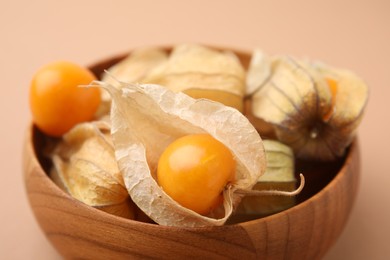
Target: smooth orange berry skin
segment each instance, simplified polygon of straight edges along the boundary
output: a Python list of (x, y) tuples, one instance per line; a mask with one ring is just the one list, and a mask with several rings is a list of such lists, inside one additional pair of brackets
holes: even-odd
[(88, 85), (96, 78), (92, 72), (85, 68), (73, 63), (65, 61), (59, 61), (48, 64), (37, 71), (33, 77), (30, 88), (30, 107), (34, 123), (41, 131), (50, 136), (60, 137), (77, 124), (86, 121), (92, 120), (101, 100), (100, 88), (92, 88), (80, 87), (80, 85)]
[(176, 140), (168, 146), (161, 156), (159, 160), (157, 172), (157, 179), (159, 184), (162, 188), (170, 197), (183, 206), (196, 212), (203, 215), (208, 213), (222, 202), (222, 192), (227, 183), (233, 181), (235, 176), (236, 164), (231, 151), (223, 144), (208, 134), (198, 134), (185, 136)]

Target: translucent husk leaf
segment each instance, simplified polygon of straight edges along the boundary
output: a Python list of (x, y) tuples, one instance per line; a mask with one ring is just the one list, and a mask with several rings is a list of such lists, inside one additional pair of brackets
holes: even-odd
[(111, 141), (110, 130), (110, 126), (105, 121), (96, 121), (98, 122), (84, 123), (77, 125), (66, 134), (51, 154), (54, 166), (51, 173), (52, 180), (73, 197), (88, 205), (98, 208), (104, 211), (124, 217), (130, 218), (134, 218), (134, 206), (130, 200), (115, 159), (113, 146)]
[[(168, 53), (160, 48), (152, 47), (146, 47), (133, 50), (126, 58), (112, 66), (108, 69), (108, 73), (103, 74), (102, 80), (107, 83), (117, 87), (121, 86), (117, 83), (117, 79), (124, 82), (139, 82), (148, 75), (151, 70), (167, 61), (168, 57)], [(110, 110), (110, 97), (106, 91), (102, 91), (102, 101), (99, 109), (97, 113), (98, 117), (102, 115), (108, 114)]]
[(256, 48), (253, 53), (248, 70), (246, 80), (246, 95), (250, 96), (259, 90), (269, 78), (272, 72), (271, 67), (272, 62), (271, 58), (262, 51)]
[(243, 110), (243, 100), (245, 89), (245, 71), (237, 57), (232, 52), (223, 52), (202, 46), (193, 44), (183, 44), (177, 46), (173, 49), (168, 61), (152, 70), (142, 82), (157, 84), (164, 86), (175, 92), (183, 92), (195, 98), (203, 97), (220, 102), (226, 105), (232, 106), (241, 111)]
[(249, 97), (247, 97), (244, 102), (245, 107), (245, 111), (244, 113), (245, 115), (252, 124), (257, 130), (258, 131), (262, 138), (272, 139), (276, 139), (275, 129), (274, 129), (273, 125), (267, 122), (263, 119), (254, 115), (252, 109), (252, 99)]
[[(336, 159), (344, 154), (345, 150), (353, 140), (357, 128), (360, 122), (367, 101), (368, 91), (366, 84), (351, 72), (308, 62), (300, 61), (287, 57), (274, 57), (270, 63), (265, 59), (258, 61), (266, 63), (258, 67), (271, 66), (271, 74), (252, 96), (252, 112), (255, 117), (260, 118), (273, 126), (278, 139), (293, 148), (296, 157), (306, 159), (327, 161)], [(248, 77), (255, 78), (257, 72), (255, 66)], [(329, 79), (335, 82), (336, 87), (331, 86)], [(260, 78), (264, 78), (260, 72)]]
[[(235, 189), (250, 190), (264, 172), (265, 168), (265, 159), (262, 141), (256, 130), (242, 114), (234, 109), (206, 99), (194, 99), (182, 93), (175, 93), (161, 86), (145, 84), (139, 85), (122, 83), (121, 89), (99, 82), (102, 86), (108, 90), (113, 100), (111, 113), (112, 133), (117, 161), (124, 178), (126, 187), (133, 201), (152, 219), (159, 224), (173, 226), (198, 226), (223, 225), (232, 212), (233, 204), (238, 202), (242, 196), (235, 193)], [(224, 190), (224, 200), (222, 216), (215, 217), (200, 215), (180, 205), (169, 197), (159, 186), (155, 179), (156, 169), (159, 157), (168, 145), (174, 140), (186, 134), (208, 133), (226, 145), (232, 152), (237, 164), (235, 181)]]
[(125, 82), (138, 82), (145, 78), (152, 69), (164, 63), (168, 60), (168, 53), (160, 48), (150, 47), (145, 48), (140, 48), (133, 51), (126, 58), (112, 66), (108, 70), (108, 74), (104, 74), (102, 80), (107, 83), (115, 86), (119, 87), (118, 81), (114, 80), (112, 76), (113, 76), (118, 80)]
[(245, 115), (259, 132), (263, 138), (276, 139), (275, 132), (273, 125), (253, 113), (253, 101), (252, 96), (260, 90), (269, 79), (272, 74), (272, 59), (262, 51), (259, 49), (254, 49), (248, 70), (246, 80), (246, 97), (244, 102), (245, 110)]
[(347, 128), (350, 126), (355, 129), (356, 128), (355, 123), (361, 120), (368, 98), (368, 88), (364, 81), (355, 74), (347, 70), (330, 67), (324, 64), (316, 63), (313, 65), (320, 72), (322, 76), (328, 79), (331, 79), (336, 82), (337, 86), (331, 113), (327, 118), (328, 122), (338, 128)]
[[(253, 190), (264, 191), (270, 190), (287, 191), (294, 191), (296, 188), (296, 183), (297, 181), (294, 174), (294, 155), (291, 148), (275, 140), (264, 140), (263, 142), (265, 150), (267, 165), (265, 173), (259, 178), (257, 183), (254, 185)], [(238, 222), (265, 216), (276, 213), (289, 208), (295, 205), (295, 196), (286, 196), (272, 195), (270, 196), (250, 196), (244, 197), (235, 211), (234, 211), (232, 219), (234, 222)]]
[(292, 149), (286, 145), (274, 140), (263, 140), (265, 151), (267, 163), (267, 167), (265, 173), (259, 178), (258, 182), (297, 182), (294, 174), (295, 168), (294, 159), (294, 155)]

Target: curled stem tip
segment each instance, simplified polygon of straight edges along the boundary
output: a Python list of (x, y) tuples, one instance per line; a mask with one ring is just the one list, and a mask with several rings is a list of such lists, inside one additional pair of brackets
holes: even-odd
[(303, 174), (302, 173), (298, 176), (300, 176), (300, 183), (299, 187), (292, 191), (288, 191), (270, 190), (253, 190), (247, 191), (249, 190), (243, 190), (239, 189), (235, 192), (237, 192), (237, 194), (241, 194), (247, 196), (268, 196), (272, 195), (285, 196), (295, 196), (299, 194), (303, 189), (305, 184), (305, 179)]

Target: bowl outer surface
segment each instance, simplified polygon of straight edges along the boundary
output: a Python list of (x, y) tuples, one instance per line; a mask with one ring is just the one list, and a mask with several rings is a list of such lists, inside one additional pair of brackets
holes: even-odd
[(333, 180), (322, 190), (314, 196), (292, 208), (268, 217), (239, 224), (217, 227), (195, 228), (178, 228), (161, 226), (129, 220), (111, 215), (88, 206), (74, 199), (65, 193), (52, 182), (40, 165), (34, 152), (31, 138), (31, 134), (27, 134), (24, 157), (25, 184), (32, 209), (38, 222), (48, 238), (62, 255), (67, 258), (91, 258), (98, 259), (134, 257), (139, 258), (149, 257), (164, 258), (203, 257), (212, 258), (274, 259), (320, 259), (336, 240), (345, 225), (356, 195), (359, 177), (359, 154), (357, 141), (353, 143), (343, 167)]

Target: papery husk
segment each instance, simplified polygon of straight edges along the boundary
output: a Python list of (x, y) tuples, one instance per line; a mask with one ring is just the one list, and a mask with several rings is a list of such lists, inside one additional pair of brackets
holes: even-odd
[[(351, 72), (305, 61), (301, 61), (290, 57), (274, 57), (270, 59), (263, 59), (259, 62), (266, 62), (261, 67), (271, 66), (271, 75), (265, 79), (263, 73), (258, 74), (264, 81), (252, 95), (252, 112), (254, 116), (262, 119), (273, 126), (277, 138), (282, 142), (292, 147), (297, 158), (312, 160), (328, 161), (336, 159), (344, 155), (346, 149), (350, 144), (355, 136), (356, 131), (361, 119), (367, 102), (368, 92), (367, 85), (359, 78)], [(338, 86), (336, 92), (332, 91), (328, 79), (334, 80)], [(247, 76), (251, 78), (257, 78), (255, 68)]]
[(260, 50), (255, 50), (252, 55), (246, 78), (246, 97), (244, 100), (245, 111), (244, 114), (250, 121), (258, 131), (263, 138), (276, 139), (275, 132), (273, 125), (267, 122), (261, 118), (253, 114), (252, 103), (252, 95), (259, 91), (259, 90), (270, 77), (272, 73), (271, 67), (273, 59)]
[[(120, 84), (117, 84), (118, 80), (125, 82), (130, 82), (134, 83), (141, 82), (148, 74), (152, 69), (164, 63), (168, 60), (168, 53), (164, 50), (160, 48), (154, 47), (145, 47), (133, 50), (127, 57), (109, 68), (106, 73), (102, 75), (102, 81), (117, 87), (120, 87)], [(97, 113), (97, 117), (99, 117), (108, 114), (110, 110), (111, 99), (107, 92), (102, 91), (102, 101), (99, 109)]]
[[(232, 212), (233, 204), (240, 200), (241, 196), (234, 193), (236, 189), (250, 190), (264, 172), (266, 163), (262, 141), (256, 130), (242, 114), (236, 110), (219, 103), (204, 99), (194, 99), (183, 93), (175, 93), (161, 86), (145, 84), (141, 85), (123, 83), (119, 89), (100, 82), (103, 87), (108, 90), (113, 100), (111, 113), (112, 133), (117, 161), (128, 191), (135, 204), (157, 223), (162, 225), (186, 227), (194, 227), (216, 225), (223, 225)], [(235, 181), (224, 190), (223, 215), (216, 218), (201, 215), (182, 206), (172, 199), (161, 189), (156, 181), (156, 170), (159, 157), (168, 145), (177, 138), (190, 134), (208, 133), (221, 142), (231, 150), (237, 164)]]
[[(293, 152), (291, 148), (275, 140), (263, 140), (267, 163), (267, 167), (265, 173), (259, 178), (257, 183), (254, 185), (253, 190), (262, 191), (277, 190), (290, 192), (295, 190), (297, 182), (294, 172), (295, 172), (295, 161)], [(248, 196), (244, 197), (238, 206), (229, 222), (240, 222), (270, 215), (289, 208), (295, 205), (295, 196), (289, 196), (271, 195), (269, 196)]]
[(183, 44), (175, 46), (172, 51), (167, 62), (164, 63), (152, 70), (142, 81), (144, 83), (158, 84), (166, 87), (175, 92), (183, 92), (195, 98), (207, 98), (216, 101), (243, 111), (243, 99), (245, 92), (245, 71), (238, 58), (234, 53), (225, 51), (218, 51), (204, 46), (193, 44)]
[(249, 66), (246, 79), (246, 96), (250, 96), (257, 92), (270, 77), (272, 73), (272, 58), (266, 54), (262, 51), (257, 49), (253, 52)]
[(110, 134), (110, 127), (108, 123), (104, 121), (96, 121), (98, 122), (84, 123), (77, 125), (66, 134), (51, 154), (54, 166), (51, 172), (51, 176), (54, 182), (73, 197), (88, 205), (119, 216), (127, 218), (134, 218), (134, 205), (130, 199), (124, 184), (122, 175), (119, 171), (114, 154), (114, 150)]
[(245, 111), (244, 109), (244, 114), (252, 124), (257, 130), (263, 139), (276, 139), (275, 129), (274, 129), (273, 125), (258, 117), (253, 114), (252, 107), (252, 100), (250, 96), (248, 96), (244, 101)]
[(295, 170), (295, 160), (293, 150), (288, 146), (278, 141), (274, 140), (263, 140), (265, 151), (267, 163), (267, 167), (265, 173), (259, 178), (258, 182), (297, 182), (294, 174)]
[(108, 74), (103, 74), (102, 81), (117, 87), (121, 87), (118, 81), (134, 83), (139, 82), (147, 76), (152, 69), (164, 63), (168, 60), (168, 52), (160, 48), (154, 47), (145, 47), (143, 48), (139, 48), (134, 50), (124, 59), (112, 66), (108, 70)]

